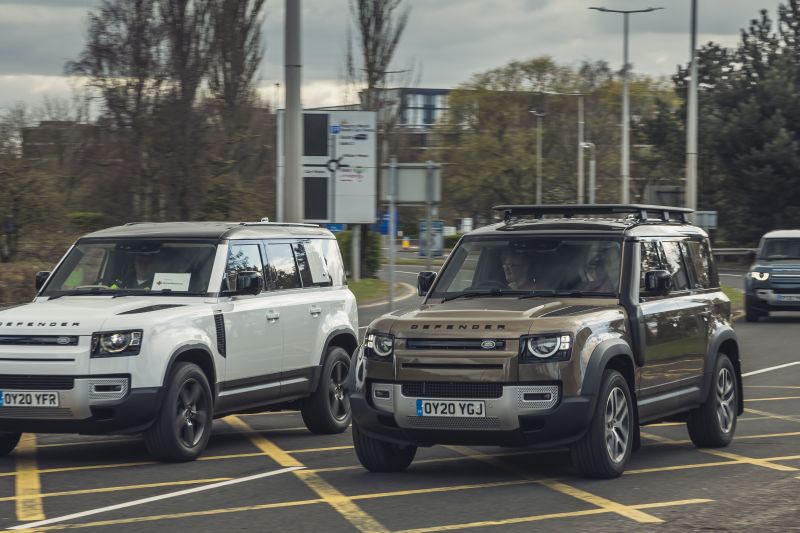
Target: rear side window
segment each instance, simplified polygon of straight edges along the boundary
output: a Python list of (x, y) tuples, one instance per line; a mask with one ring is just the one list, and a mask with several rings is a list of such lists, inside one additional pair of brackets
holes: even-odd
[(706, 242), (692, 241), (685, 242), (685, 249), (688, 253), (687, 259), (693, 274), (695, 288), (702, 289), (712, 288), (718, 285), (714, 272), (709, 250)]
[(271, 243), (267, 245), (268, 267), (270, 273), (269, 280), (269, 286), (270, 290), (278, 290), (300, 288), (301, 286), (300, 277), (294, 254), (290, 243)]
[(689, 278), (681, 252), (680, 242), (666, 241), (662, 243), (665, 259), (665, 265), (667, 270), (672, 276), (672, 291), (684, 291), (689, 289)]
[(331, 280), (332, 286), (342, 286), (346, 284), (345, 273), (342, 260), (336, 239), (317, 239), (309, 241), (311, 245), (322, 258), (326, 270)]
[(641, 245), (640, 281), (640, 293), (645, 294), (645, 275), (647, 271), (663, 270), (663, 268), (657, 242), (642, 242)]
[(310, 287), (333, 286), (333, 279), (329, 263), (322, 245), (324, 241), (320, 239), (314, 239), (295, 244), (294, 248), (304, 287)]
[(258, 244), (232, 244), (230, 249), (226, 267), (226, 271), (223, 290), (236, 291), (236, 279), (237, 273), (248, 271), (261, 273), (263, 276), (263, 262)]

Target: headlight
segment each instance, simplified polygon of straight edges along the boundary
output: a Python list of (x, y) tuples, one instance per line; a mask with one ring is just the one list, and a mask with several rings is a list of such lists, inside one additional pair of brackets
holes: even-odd
[(142, 330), (134, 330), (130, 331), (123, 331), (99, 333), (92, 334), (92, 357), (104, 357), (119, 356), (136, 355), (140, 352), (142, 336)]
[(762, 272), (754, 271), (750, 273), (752, 278), (758, 281), (764, 281), (768, 280), (770, 276), (770, 272)]
[(548, 334), (544, 335), (537, 335), (521, 338), (521, 358), (523, 362), (528, 361), (557, 361), (569, 359), (571, 351), (571, 337), (567, 334)]
[(387, 334), (373, 333), (368, 333), (365, 338), (365, 355), (369, 357), (373, 356), (380, 359), (388, 359), (392, 356), (394, 344), (394, 340), (393, 336)]

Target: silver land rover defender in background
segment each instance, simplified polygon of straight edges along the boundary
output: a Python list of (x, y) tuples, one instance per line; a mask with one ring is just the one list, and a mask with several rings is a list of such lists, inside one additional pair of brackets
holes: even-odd
[(686, 422), (691, 439), (697, 446), (720, 447), (730, 443), (743, 407), (739, 350), (731, 322), (731, 304), (720, 287), (705, 231), (686, 222), (687, 209), (636, 205), (568, 205), (564, 206), (499, 206), (505, 221), (469, 233), (461, 239), (438, 274), (424, 271), (419, 278), (419, 295), (426, 297), (418, 309), (387, 314), (371, 322), (352, 369), (353, 443), (362, 466), (373, 471), (400, 471), (411, 465), (418, 447), (438, 444), (570, 447), (576, 468), (587, 477), (619, 477), (639, 441), (639, 425), (668, 420)]
[(128, 224), (83, 236), (71, 248), (53, 271), (37, 274), (37, 295), (34, 302), (0, 311), (0, 456), (13, 450), (22, 432), (71, 433), (143, 433), (150, 453), (166, 461), (194, 460), (207, 445), (214, 417), (260, 409), (300, 408), (307, 427), (316, 434), (345, 432), (351, 417), (345, 388), (351, 355), (357, 347), (357, 312), (355, 299), (347, 286), (337, 242), (330, 231), (306, 224), (182, 222)]

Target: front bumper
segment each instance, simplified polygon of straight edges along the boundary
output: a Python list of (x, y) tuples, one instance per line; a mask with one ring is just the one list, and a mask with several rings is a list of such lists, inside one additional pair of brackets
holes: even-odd
[[(423, 446), (439, 444), (520, 446), (551, 448), (569, 444), (581, 438), (589, 427), (594, 407), (594, 396), (560, 397), (559, 387), (551, 383), (533, 384), (506, 384), (501, 398), (479, 399), (485, 402), (487, 416), (483, 418), (429, 417), (416, 416), (416, 398), (402, 395), (402, 383), (368, 382), (359, 390), (354, 390), (350, 395), (354, 421), (361, 432), (374, 438), (400, 444)], [(529, 402), (524, 401), (525, 393), (542, 394), (555, 390), (556, 394), (549, 399)], [(375, 398), (375, 390), (390, 391), (390, 398)], [(469, 398), (440, 398), (444, 400), (469, 400)]]
[(753, 289), (746, 295), (746, 303), (749, 307), (766, 311), (773, 310), (800, 311), (800, 293), (800, 287), (793, 293), (784, 293), (786, 292), (776, 293), (772, 288), (766, 289), (759, 288)]
[(4, 388), (2, 392), (23, 392), (33, 390), (59, 393), (59, 407), (0, 407), (0, 431), (97, 434), (137, 432), (149, 427), (158, 412), (162, 387), (130, 389), (130, 377), (126, 375), (75, 377), (71, 388), (67, 390), (31, 387)]

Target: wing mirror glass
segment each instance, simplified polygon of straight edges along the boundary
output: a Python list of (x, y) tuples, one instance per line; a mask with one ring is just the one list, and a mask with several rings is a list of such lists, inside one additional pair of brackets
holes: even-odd
[(671, 289), (671, 282), (672, 276), (667, 270), (655, 270), (646, 272), (644, 281), (645, 283), (645, 292), (650, 296), (664, 296), (668, 295)]
[(436, 277), (436, 272), (428, 271), (424, 271), (419, 273), (417, 283), (418, 295), (422, 297), (426, 296), (432, 285)]

